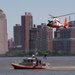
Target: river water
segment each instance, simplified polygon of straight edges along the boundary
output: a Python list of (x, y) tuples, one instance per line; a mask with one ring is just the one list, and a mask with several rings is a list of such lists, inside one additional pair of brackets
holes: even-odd
[[(12, 66), (11, 67), (11, 63), (16, 61), (17, 62), (21, 62), (24, 57), (0, 57), (0, 75), (75, 75), (75, 70), (55, 70), (45, 69), (39, 70), (41, 69), (28, 69), (26, 70), (27, 69), (21, 70), (14, 70)], [(59, 67), (66, 66), (75, 66), (75, 56), (67, 56), (69, 57), (65, 56), (67, 57), (47, 57), (47, 59), (43, 59), (43, 57), (37, 57), (43, 60), (41, 61), (44, 61), (50, 63), (50, 66), (57, 66), (55, 67), (61, 66)]]

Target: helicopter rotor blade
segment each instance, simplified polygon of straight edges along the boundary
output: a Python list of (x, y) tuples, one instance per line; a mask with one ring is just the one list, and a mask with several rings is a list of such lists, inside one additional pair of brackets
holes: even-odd
[(59, 16), (55, 16), (56, 18), (66, 16), (70, 15), (75, 14), (75, 13), (71, 13), (69, 14), (61, 15)]
[(49, 19), (45, 17), (46, 18), (39, 17), (41, 18), (36, 18), (40, 20), (45, 19)]
[(52, 17), (50, 18), (56, 18), (52, 15), (48, 15)]

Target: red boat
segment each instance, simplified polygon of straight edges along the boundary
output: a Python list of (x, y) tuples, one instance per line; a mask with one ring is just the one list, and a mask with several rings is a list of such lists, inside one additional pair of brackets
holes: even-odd
[(46, 62), (40, 62), (42, 61), (36, 58), (31, 58), (33, 57), (24, 59), (23, 60), (21, 63), (14, 63), (10, 64), (15, 68), (13, 69), (45, 69), (50, 65), (45, 63)]
[(29, 66), (21, 65), (14, 63), (10, 64), (15, 68), (13, 69), (47, 69), (43, 66), (34, 66), (36, 67), (32, 66)]

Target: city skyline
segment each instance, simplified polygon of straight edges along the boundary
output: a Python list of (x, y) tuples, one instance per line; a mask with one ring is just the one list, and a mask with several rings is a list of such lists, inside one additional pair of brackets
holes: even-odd
[[(67, 1), (63, 0), (60, 0), (62, 1), (58, 0), (56, 1), (52, 0), (48, 0), (44, 1), (42, 0), (34, 1), (36, 0), (29, 1), (21, 0), (23, 1), (19, 0), (14, 1), (16, 0), (10, 0), (12, 1), (7, 0), (7, 2), (3, 0), (0, 0), (0, 10), (1, 8), (6, 15), (7, 20), (7, 24), (8, 38), (12, 38), (13, 36), (13, 26), (15, 26), (15, 24), (21, 24), (21, 14), (22, 16), (25, 12), (29, 12), (32, 13), (33, 17), (33, 24), (37, 24), (36, 25), (43, 23), (47, 23), (47, 20), (49, 19), (48, 16), (49, 18), (49, 14), (51, 14), (55, 16), (61, 15), (69, 13), (74, 13), (75, 12), (73, 7), (75, 6), (74, 2), (75, 4), (75, 1), (73, 0), (74, 1), (68, 0), (70, 1), (66, 0)], [(75, 15), (72, 15), (71, 18), (72, 16), (71, 20), (75, 20), (74, 16), (75, 16)], [(48, 19), (38, 19), (40, 18), (48, 18)], [(61, 18), (60, 19), (63, 23), (63, 18)]]

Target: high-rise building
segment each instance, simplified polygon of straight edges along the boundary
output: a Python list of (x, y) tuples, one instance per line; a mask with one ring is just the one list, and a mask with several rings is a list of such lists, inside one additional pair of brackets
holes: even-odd
[(70, 27), (66, 29), (62, 28), (55, 31), (55, 39), (53, 41), (53, 49), (54, 51), (61, 50), (69, 52), (71, 51), (75, 51), (75, 21), (71, 21), (73, 22), (70, 22)]
[(70, 27), (75, 27), (75, 21), (70, 21), (69, 24)]
[(37, 41), (38, 33), (38, 29), (36, 28), (32, 28), (30, 31), (30, 50), (38, 48), (37, 47)]
[(37, 49), (40, 50), (47, 50), (52, 51), (53, 50), (52, 47), (52, 41), (53, 35), (53, 31), (50, 27), (49, 29), (46, 24), (42, 23), (41, 26), (38, 26), (38, 31), (37, 44), (38, 42)]
[(22, 36), (22, 26), (19, 25), (21, 24), (16, 24), (14, 27), (14, 48), (22, 48), (22, 40), (21, 42)]
[(27, 53), (29, 50), (29, 45), (30, 35), (30, 31), (33, 25), (33, 17), (31, 13), (29, 12), (25, 12), (25, 15), (22, 15), (21, 18), (22, 30), (22, 47)]
[(8, 50), (8, 45), (7, 32), (7, 24), (6, 15), (2, 12), (4, 11), (0, 10), (0, 54), (5, 54)]

